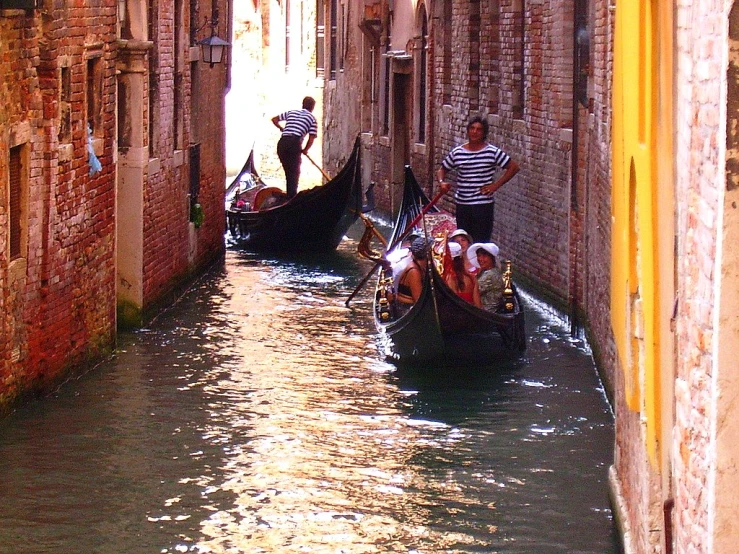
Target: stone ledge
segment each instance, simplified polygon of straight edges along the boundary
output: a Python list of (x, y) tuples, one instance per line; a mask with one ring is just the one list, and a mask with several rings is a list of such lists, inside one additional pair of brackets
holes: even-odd
[(58, 163), (63, 163), (68, 162), (72, 160), (74, 155), (74, 149), (73, 144), (69, 143), (60, 144), (57, 149), (57, 159)]
[(150, 158), (148, 164), (147, 172), (149, 175), (158, 174), (161, 169), (161, 160), (158, 158)]

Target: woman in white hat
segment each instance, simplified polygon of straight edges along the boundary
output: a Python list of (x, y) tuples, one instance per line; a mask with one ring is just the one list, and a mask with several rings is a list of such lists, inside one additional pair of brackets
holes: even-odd
[(475, 275), (479, 269), (471, 263), (467, 255), (467, 252), (471, 244), (474, 242), (469, 234), (463, 229), (459, 228), (451, 232), (448, 236), (448, 240), (453, 241), (461, 246), (462, 250), (462, 255), (466, 269), (471, 275)]
[(499, 308), (502, 298), (504, 290), (504, 284), (500, 266), (497, 260), (499, 253), (499, 248), (493, 243), (475, 243), (470, 246), (468, 250), (468, 256), (470, 260), (479, 270), (477, 274), (477, 280), (480, 293), (480, 297), (483, 308), (490, 311), (495, 311)]
[(449, 272), (445, 273), (444, 277), (447, 284), (460, 298), (480, 308), (482, 308), (477, 280), (470, 273), (466, 271), (464, 264), (464, 258), (461, 246), (453, 241), (448, 243), (452, 261)]

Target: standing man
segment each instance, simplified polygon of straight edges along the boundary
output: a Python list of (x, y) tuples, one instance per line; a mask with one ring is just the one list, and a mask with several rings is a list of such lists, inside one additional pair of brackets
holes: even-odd
[[(294, 197), (297, 193), (300, 172), (301, 154), (307, 153), (317, 136), (317, 122), (312, 113), (315, 106), (315, 100), (307, 95), (302, 101), (302, 109), (286, 111), (272, 118), (273, 124), (283, 132), (277, 144), (277, 153), (283, 167), (286, 179), (286, 190), (288, 198)], [(307, 134), (308, 138), (305, 147), (302, 146), (303, 140)], [(284, 127), (280, 125), (281, 120), (285, 122)]]
[[(487, 137), (489, 128), (487, 120), (481, 117), (473, 117), (467, 125), (468, 142), (452, 149), (442, 162), (437, 174), (441, 191), (446, 192), (452, 187), (446, 180), (447, 171), (456, 171), (455, 203), (457, 227), (466, 230), (476, 243), (489, 242), (493, 227), (494, 205), (493, 193), (516, 175), (520, 166), (507, 154), (497, 147), (487, 142)], [(498, 179), (494, 178), (498, 168), (503, 168), (504, 172)]]

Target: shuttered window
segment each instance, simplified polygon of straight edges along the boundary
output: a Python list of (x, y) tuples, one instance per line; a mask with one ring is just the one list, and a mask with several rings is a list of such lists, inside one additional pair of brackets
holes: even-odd
[(22, 182), (22, 151), (20, 146), (10, 149), (9, 170), (9, 209), (10, 219), (9, 232), (10, 258), (13, 259), (21, 256), (21, 230)]

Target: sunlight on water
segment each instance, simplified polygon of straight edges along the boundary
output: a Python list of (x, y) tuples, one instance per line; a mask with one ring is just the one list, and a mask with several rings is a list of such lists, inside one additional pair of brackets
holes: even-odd
[(574, 552), (600, 554), (615, 552), (605, 476), (612, 451), (612, 420), (585, 348), (569, 345), (553, 320), (533, 314), (527, 321), (534, 335), (525, 357), (478, 371), (458, 367), (440, 375), (397, 370), (382, 359), (370, 311), (369, 286), (348, 310), (343, 303), (368, 268), (345, 244), (336, 255), (317, 260), (260, 259), (241, 252), (229, 251), (225, 267), (202, 281), (148, 328), (123, 339), (117, 357), (53, 396), (10, 417), (0, 432), (0, 475), (7, 487), (0, 497), (0, 543), (15, 553), (46, 551), (112, 553), (319, 553)]

